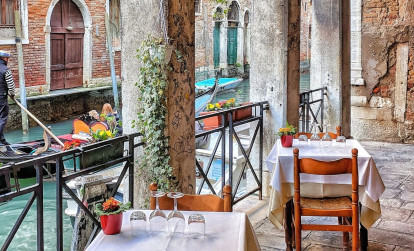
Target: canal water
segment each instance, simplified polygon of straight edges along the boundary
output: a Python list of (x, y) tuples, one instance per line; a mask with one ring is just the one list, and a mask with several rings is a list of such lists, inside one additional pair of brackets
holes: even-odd
[[(52, 181), (44, 181), (44, 228), (45, 250), (56, 250), (56, 183)], [(25, 251), (29, 251), (36, 250), (36, 228), (37, 224), (36, 203), (35, 201), (13, 240), (8, 250)], [(32, 195), (25, 195), (14, 199), (6, 203), (0, 204), (0, 218), (2, 226), (0, 229), (0, 245), (4, 242), (29, 198)], [(231, 90), (226, 92), (218, 93), (212, 102), (216, 102), (232, 98), (236, 98), (237, 103), (249, 102), (250, 98), (249, 94), (250, 90), (250, 86), (249, 79), (244, 79), (235, 90)], [(43, 138), (43, 129), (39, 126), (29, 128), (29, 133), (24, 135), (21, 130), (6, 132), (5, 137), (11, 143), (18, 143)], [(72, 235), (72, 229), (69, 217), (63, 213), (64, 245), (64, 250), (70, 250)], [(57, 135), (61, 135), (70, 133), (72, 126), (72, 120), (66, 120), (68, 121), (58, 122), (51, 125), (53, 132)], [(309, 74), (301, 74), (301, 91), (309, 89)], [(27, 186), (35, 183), (35, 178), (24, 180), (22, 185)], [(63, 202), (63, 208), (66, 208), (66, 199)]]

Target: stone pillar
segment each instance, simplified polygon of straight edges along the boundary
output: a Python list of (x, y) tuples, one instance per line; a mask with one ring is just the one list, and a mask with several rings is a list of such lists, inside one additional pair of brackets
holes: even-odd
[[(155, 36), (161, 37), (161, 33), (154, 27), (158, 27), (157, 22), (159, 7), (159, 1), (151, 0), (124, 0), (120, 2), (122, 30), (121, 33), (121, 50), (122, 88), (122, 101), (123, 105), (122, 109), (123, 129), (124, 134), (134, 133), (138, 131), (136, 127), (132, 129), (132, 121), (137, 118), (138, 108), (138, 88), (134, 85), (138, 80), (140, 63), (136, 56), (137, 51), (143, 40), (147, 38), (150, 33)], [(145, 198), (148, 198), (150, 181), (143, 176), (138, 174), (139, 167), (135, 165), (136, 177), (135, 175), (134, 204), (135, 208), (139, 208), (145, 205)], [(135, 156), (142, 154), (142, 149), (138, 149), (135, 153)], [(128, 194), (126, 189), (124, 189), (125, 194)]]
[(220, 60), (219, 67), (222, 68), (226, 69), (227, 67), (227, 25), (228, 27), (227, 21), (222, 21), (220, 24)]
[[(278, 129), (285, 126), (287, 121), (292, 124), (298, 127), (299, 119), (299, 56), (300, 52), (299, 48), (300, 40), (300, 0), (276, 0), (274, 1), (256, 1), (253, 7), (251, 22), (251, 51), (252, 55), (250, 65), (251, 65), (250, 76), (250, 101), (269, 101), (270, 109), (265, 113), (264, 124), (263, 159), (265, 159), (276, 141), (276, 134)], [(259, 147), (256, 144), (252, 153), (253, 159), (252, 161), (257, 163), (258, 159), (258, 152)], [(264, 190), (269, 183), (264, 182)], [(264, 181), (268, 174), (264, 173)], [(263, 171), (268, 169), (264, 166)]]
[(314, 0), (312, 6), (312, 32), (311, 53), (312, 57), (310, 74), (311, 78), (310, 87), (314, 89), (326, 86), (328, 87), (327, 94), (325, 98), (324, 115), (324, 122), (330, 124), (329, 131), (334, 131), (337, 125), (342, 125), (342, 134), (349, 137), (350, 131), (350, 7), (349, 0), (332, 1), (328, 4), (322, 0)]
[(351, 57), (351, 81), (352, 85), (364, 85), (364, 80), (362, 77), (362, 49), (361, 45), (362, 39), (362, 0), (351, 0), (351, 38), (352, 36), (351, 42), (352, 46)]
[(173, 168), (173, 173), (179, 180), (178, 190), (188, 194), (195, 194), (195, 46), (195, 16), (194, 1), (189, 1), (169, 0), (168, 9), (168, 35), (175, 50), (177, 50), (182, 57), (178, 58), (176, 53), (173, 53), (170, 62), (172, 69), (168, 75), (168, 102), (167, 106), (168, 112), (167, 126), (168, 126), (170, 150), (170, 163)]

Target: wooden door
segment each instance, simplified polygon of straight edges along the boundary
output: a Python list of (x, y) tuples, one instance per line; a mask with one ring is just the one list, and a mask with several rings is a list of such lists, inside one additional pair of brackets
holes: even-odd
[(228, 39), (227, 56), (227, 60), (229, 65), (232, 65), (236, 64), (237, 60), (237, 27), (229, 27), (228, 30)]
[(70, 0), (61, 0), (56, 4), (51, 17), (51, 83), (50, 90), (64, 89), (69, 88), (79, 87), (83, 86), (83, 47), (84, 28), (82, 15), (78, 7)]
[(213, 33), (214, 47), (214, 66), (215, 68), (219, 67), (220, 61), (220, 23), (216, 21)]

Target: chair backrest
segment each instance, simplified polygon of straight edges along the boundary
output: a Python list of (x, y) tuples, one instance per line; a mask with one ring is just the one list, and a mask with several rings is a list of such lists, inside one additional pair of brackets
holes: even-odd
[[(332, 137), (330, 138), (335, 139), (339, 136), (341, 136), (341, 126), (337, 126), (336, 129), (337, 130), (336, 134), (332, 132), (328, 132), (328, 134)], [(295, 139), (299, 138), (300, 135), (305, 135), (309, 138), (311, 137), (312, 133), (302, 132), (298, 132), (300, 133), (296, 133), (294, 136)], [(321, 139), (325, 133), (320, 133), (318, 134)]]
[(294, 178), (295, 200), (297, 195), (299, 201), (300, 195), (300, 173), (303, 173), (317, 175), (336, 175), (350, 173), (352, 174), (352, 200), (354, 203), (358, 203), (358, 166), (357, 159), (358, 151), (356, 148), (352, 149), (352, 159), (348, 158), (338, 159), (340, 160), (326, 162), (308, 158), (299, 159), (299, 149), (295, 148), (293, 151), (294, 157)]
[(107, 124), (106, 126), (104, 123), (100, 122), (96, 122), (92, 124), (90, 128), (92, 131), (92, 132), (96, 133), (98, 131), (96, 130), (100, 130), (104, 131), (108, 130)]
[[(185, 194), (182, 198), (177, 199), (177, 204), (178, 210), (187, 211), (201, 211), (224, 212), (232, 212), (231, 201), (231, 186), (227, 185), (223, 189), (223, 199), (215, 195), (189, 195)], [(165, 210), (174, 210), (174, 200), (166, 196), (158, 198), (159, 205), (160, 209)], [(151, 209), (155, 209), (156, 201), (154, 197), (151, 197), (150, 206)], [(151, 191), (157, 191), (157, 183), (151, 183), (149, 187)]]
[(78, 133), (83, 132), (89, 134), (90, 134), (90, 128), (88, 124), (83, 121), (79, 119), (74, 119), (73, 122), (73, 133), (76, 134), (80, 134)]

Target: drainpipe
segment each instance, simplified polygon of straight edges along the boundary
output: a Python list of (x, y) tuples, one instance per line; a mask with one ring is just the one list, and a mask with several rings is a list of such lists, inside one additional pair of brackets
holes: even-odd
[[(14, 13), (15, 17), (15, 24), (16, 40), (15, 38), (18, 60), (18, 68), (19, 80), (20, 100), (22, 105), (27, 109), (26, 95), (25, 84), (24, 65), (23, 60), (23, 56), (22, 43), (21, 39), (22, 35), (21, 24), (20, 13), (17, 9)], [(26, 112), (22, 109), (21, 108), (22, 124), (22, 128), (23, 134), (27, 134), (28, 132), (29, 127), (28, 122), (28, 116)]]
[(113, 91), (114, 100), (115, 106), (115, 110), (119, 111), (119, 103), (117, 86), (116, 79), (115, 67), (114, 62), (114, 58), (112, 52), (112, 36), (108, 13), (105, 13), (105, 23), (106, 29), (107, 43), (108, 47), (110, 64), (111, 76)]

